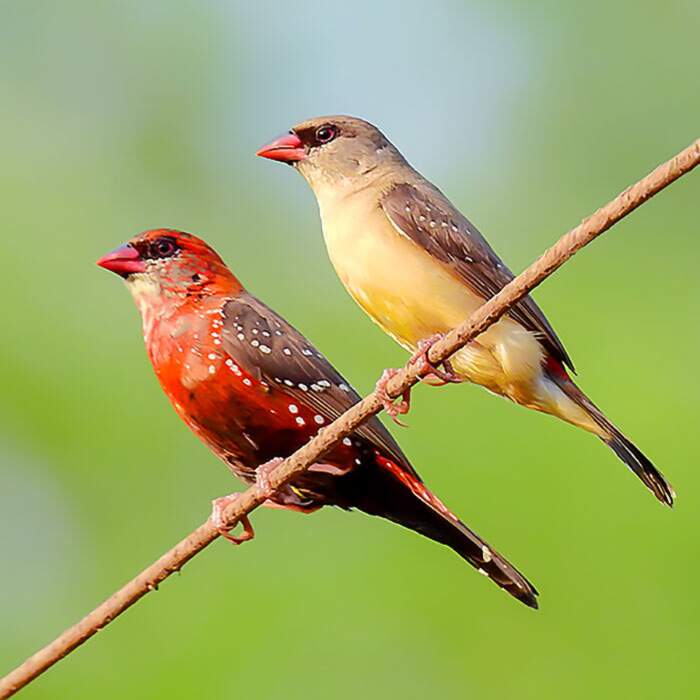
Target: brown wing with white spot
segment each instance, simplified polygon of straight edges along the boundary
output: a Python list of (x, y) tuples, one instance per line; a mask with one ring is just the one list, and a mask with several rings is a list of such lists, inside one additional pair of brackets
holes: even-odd
[[(473, 224), (465, 217), (436, 189), (425, 193), (408, 183), (393, 187), (382, 199), (381, 206), (396, 229), (455, 273), (476, 293), (486, 299), (491, 298), (515, 277)], [(534, 332), (550, 354), (573, 371), (573, 364), (566, 350), (539, 307), (529, 295), (510, 310), (509, 315), (529, 331)]]
[[(281, 317), (252, 295), (245, 293), (227, 302), (223, 308), (224, 323), (221, 333), (223, 347), (251, 376), (264, 381), (320, 414), (330, 423), (361, 399), (354, 390), (325, 358), (306, 338)], [(416, 479), (420, 479), (393, 438), (377, 418), (371, 418), (355, 431)]]

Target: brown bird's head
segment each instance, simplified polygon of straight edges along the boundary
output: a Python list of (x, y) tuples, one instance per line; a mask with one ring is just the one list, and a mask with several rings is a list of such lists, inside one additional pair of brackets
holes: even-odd
[(97, 261), (100, 267), (114, 272), (124, 278), (139, 305), (161, 303), (167, 300), (184, 301), (220, 293), (238, 293), (243, 287), (215, 251), (202, 240), (188, 233), (171, 229), (156, 229), (141, 233)]
[(310, 119), (295, 126), (287, 133), (259, 149), (256, 155), (294, 165), (317, 193), (325, 187), (340, 187), (357, 177), (375, 173), (379, 175), (396, 164), (405, 164), (403, 157), (385, 136), (375, 126), (361, 119), (348, 116), (327, 116)]

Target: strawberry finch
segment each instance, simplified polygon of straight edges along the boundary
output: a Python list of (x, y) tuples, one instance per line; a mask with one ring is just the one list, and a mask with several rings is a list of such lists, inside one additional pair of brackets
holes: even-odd
[[(268, 505), (310, 513), (327, 504), (380, 516), (446, 545), (520, 601), (537, 608), (536, 590), (516, 569), (458, 519), (426, 487), (390, 434), (376, 418), (370, 419), (299, 477), (275, 492), (266, 483), (268, 471), (359, 400), (359, 396), (323, 356), (302, 335), (267, 306), (247, 292), (217, 254), (199, 238), (179, 231), (162, 229), (144, 232), (99, 260), (97, 264), (123, 277), (142, 315), (144, 337), (150, 359), (161, 386), (185, 424), (242, 480), (268, 490)], [(220, 513), (238, 494), (214, 500), (212, 519), (223, 535), (236, 543), (252, 537), (254, 532), (246, 519), (242, 536), (234, 537), (225, 528)]]

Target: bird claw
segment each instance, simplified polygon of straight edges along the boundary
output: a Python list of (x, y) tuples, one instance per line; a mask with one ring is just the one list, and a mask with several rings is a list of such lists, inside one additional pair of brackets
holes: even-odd
[(400, 371), (395, 369), (385, 369), (375, 386), (375, 390), (382, 404), (384, 409), (394, 422), (401, 427), (408, 427), (396, 417), (399, 415), (404, 415), (410, 411), (410, 389), (406, 390), (399, 399), (391, 398), (387, 391), (387, 383)]
[(418, 364), (420, 369), (421, 374), (425, 377), (435, 376), (440, 382), (437, 386), (442, 386), (451, 383), (460, 383), (464, 380), (455, 373), (449, 360), (445, 360), (441, 363), (444, 368), (444, 370), (431, 363), (428, 357), (429, 350), (435, 343), (444, 338), (445, 334), (437, 333), (429, 337), (419, 341), (417, 349), (410, 358), (409, 364)]
[[(247, 515), (240, 516), (239, 521), (243, 528), (243, 532), (239, 535), (232, 535), (223, 514), (226, 509), (240, 497), (241, 493), (234, 493), (217, 498), (212, 501), (212, 513), (210, 519), (220, 535), (236, 545), (241, 544), (254, 538), (255, 532)], [(271, 486), (269, 480), (271, 472), (284, 460), (281, 458), (274, 458), (257, 467), (255, 481), (259, 496), (268, 500), (275, 492)]]
[(269, 499), (274, 493), (269, 480), (271, 474), (274, 470), (283, 460), (281, 457), (276, 457), (258, 466), (256, 470), (256, 485), (260, 496)]
[(234, 544), (238, 545), (253, 539), (255, 534), (249, 519), (245, 514), (238, 520), (243, 527), (243, 532), (237, 536), (231, 534), (223, 515), (225, 509), (240, 497), (241, 493), (233, 493), (226, 496), (220, 497), (212, 500), (212, 513), (210, 517), (212, 523), (216, 528), (218, 533), (226, 539)]

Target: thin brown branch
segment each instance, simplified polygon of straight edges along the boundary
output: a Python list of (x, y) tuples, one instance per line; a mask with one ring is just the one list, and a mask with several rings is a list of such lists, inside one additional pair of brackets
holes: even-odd
[[(511, 307), (567, 261), (578, 251), (661, 190), (700, 164), (700, 138), (694, 143), (625, 191), (565, 235), (522, 273), (480, 308), (466, 321), (431, 347), (429, 360), (437, 365), (496, 322)], [(208, 520), (81, 620), (0, 680), (0, 699), (11, 696), (97, 632), (176, 571), (217, 538), (219, 534)], [(372, 393), (345, 413), (278, 466), (270, 476), (270, 486), (278, 488), (302, 472), (369, 418), (382, 410), (382, 403), (376, 393)], [(231, 527), (263, 502), (265, 498), (252, 486), (224, 513)], [(397, 397), (419, 381), (419, 367), (408, 364), (388, 385), (389, 395)]]

